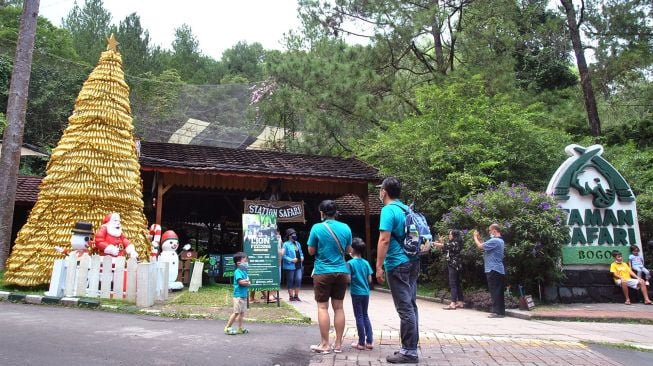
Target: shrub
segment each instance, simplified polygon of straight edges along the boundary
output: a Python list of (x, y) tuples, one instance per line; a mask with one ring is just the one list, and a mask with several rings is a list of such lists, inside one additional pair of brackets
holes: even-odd
[(454, 207), (435, 225), (438, 233), (445, 233), (450, 229), (455, 228), (463, 231), (465, 238), (463, 282), (469, 285), (484, 285), (485, 279), (483, 272), (483, 253), (475, 247), (472, 236), (473, 230), (478, 230), (483, 236), (491, 223), (498, 223), (502, 228), (502, 234), (506, 244), (504, 263), (506, 267), (507, 284), (513, 284), (512, 288), (516, 289), (519, 284), (523, 285), (528, 292), (535, 293), (538, 283), (548, 284), (561, 279), (561, 247), (568, 240), (569, 231), (565, 224), (566, 213), (557, 207), (555, 200), (546, 194), (528, 190), (525, 186), (502, 183), (497, 187), (468, 198), (462, 205)]

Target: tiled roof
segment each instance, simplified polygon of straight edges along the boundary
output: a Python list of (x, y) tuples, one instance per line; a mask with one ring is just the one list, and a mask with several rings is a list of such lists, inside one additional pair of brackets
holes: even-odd
[[(352, 194), (339, 197), (336, 201), (336, 206), (338, 211), (340, 215), (345, 216), (364, 216), (365, 212), (364, 209), (364, 205), (362, 201), (358, 196)], [(377, 198), (375, 194), (370, 193), (368, 197), (370, 208), (370, 215), (380, 215), (381, 207), (380, 202)]]
[(16, 197), (16, 203), (25, 204), (34, 204), (36, 201), (38, 196), (39, 188), (42, 179), (41, 177), (23, 176), (18, 176), (17, 180)]
[(264, 174), (323, 177), (375, 181), (379, 180), (377, 169), (355, 158), (346, 158), (285, 153), (269, 151), (250, 150), (205, 146), (164, 143), (141, 141), (140, 152), (140, 165), (147, 167), (170, 168), (211, 172), (240, 172), (254, 174)]

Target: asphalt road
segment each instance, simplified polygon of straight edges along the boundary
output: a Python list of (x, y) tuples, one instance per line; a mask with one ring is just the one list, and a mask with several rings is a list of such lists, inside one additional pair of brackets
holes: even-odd
[(250, 323), (246, 325), (251, 334), (230, 336), (223, 334), (224, 321), (183, 319), (177, 319), (52, 306), (42, 306), (0, 302), (0, 366), (19, 365), (64, 365), (68, 366), (81, 365), (231, 365), (308, 365), (311, 355), (306, 345), (319, 340), (318, 326), (289, 325)]

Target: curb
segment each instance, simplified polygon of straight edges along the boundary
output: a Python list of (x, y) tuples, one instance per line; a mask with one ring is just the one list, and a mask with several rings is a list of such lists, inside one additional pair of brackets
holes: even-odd
[(74, 306), (90, 308), (98, 308), (100, 305), (100, 300), (75, 298), (69, 297), (61, 297), (45, 296), (29, 294), (13, 293), (5, 291), (0, 291), (0, 301), (7, 301), (17, 303), (21, 303), (37, 305), (51, 305)]
[[(531, 320), (535, 319), (533, 315), (527, 311), (523, 311), (514, 309), (506, 309), (506, 316), (513, 317), (525, 320)], [(447, 299), (443, 299), (426, 296), (420, 295), (416, 295), (417, 299), (425, 301), (440, 303), (444, 305), (450, 305), (451, 301)], [(372, 291), (377, 291), (385, 293), (391, 293), (391, 291), (387, 289), (383, 288), (376, 288)], [(474, 310), (476, 309), (470, 308), (465, 308), (470, 310)]]

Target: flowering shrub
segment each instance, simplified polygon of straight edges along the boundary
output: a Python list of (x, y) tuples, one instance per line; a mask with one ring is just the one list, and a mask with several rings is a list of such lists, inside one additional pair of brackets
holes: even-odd
[[(463, 276), (465, 285), (483, 286), (485, 282), (483, 271), (483, 252), (476, 247), (472, 237), (473, 230), (478, 230), (482, 236), (487, 237), (487, 229), (492, 222), (501, 225), (505, 248), (506, 281), (515, 290), (520, 283), (531, 293), (536, 293), (538, 282), (545, 284), (558, 280), (562, 275), (560, 264), (562, 246), (567, 240), (569, 232), (565, 224), (567, 214), (557, 207), (555, 200), (545, 194), (528, 190), (525, 186), (502, 183), (497, 187), (468, 198), (463, 205), (453, 207), (435, 226), (442, 237), (450, 229), (459, 229), (463, 231), (465, 239)], [(443, 265), (441, 261), (433, 265)]]

